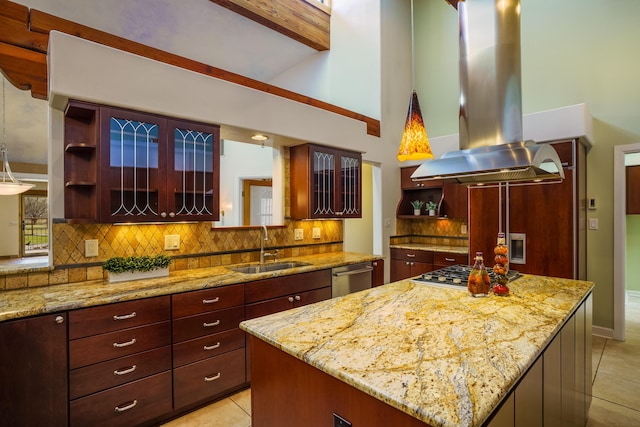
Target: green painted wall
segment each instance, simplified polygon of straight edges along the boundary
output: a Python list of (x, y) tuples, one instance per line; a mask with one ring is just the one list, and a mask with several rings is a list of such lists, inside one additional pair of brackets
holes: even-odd
[[(588, 211), (588, 218), (599, 218), (599, 230), (589, 230), (587, 240), (587, 278), (597, 284), (594, 293), (594, 325), (613, 329), (613, 146), (640, 142), (640, 75), (640, 50), (636, 47), (640, 36), (640, 3), (636, 0), (619, 0), (614, 2), (603, 0), (522, 0), (521, 36), (522, 52), (522, 94), (524, 115), (585, 102), (594, 118), (594, 144), (587, 157), (587, 196), (597, 198), (598, 210)], [(442, 0), (416, 1), (416, 85), (430, 138), (458, 133), (458, 46), (457, 11)]]
[(640, 292), (640, 263), (637, 261), (640, 260), (640, 215), (626, 215), (626, 226), (627, 230), (626, 237), (626, 266), (625, 277), (626, 289)]

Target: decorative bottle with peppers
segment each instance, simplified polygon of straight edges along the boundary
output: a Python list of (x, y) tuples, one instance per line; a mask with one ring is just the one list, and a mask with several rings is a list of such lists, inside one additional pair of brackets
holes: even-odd
[(507, 277), (508, 269), (508, 249), (505, 242), (505, 233), (498, 233), (497, 244), (494, 249), (495, 259), (494, 257), (495, 263), (493, 270), (495, 277), (495, 283), (493, 287), (493, 294), (500, 296), (504, 296), (509, 295), (509, 289), (507, 285), (509, 278)]
[(476, 252), (475, 261), (468, 278), (468, 289), (470, 294), (475, 297), (484, 297), (489, 296), (491, 285), (490, 277), (486, 269), (484, 264), (482, 252)]

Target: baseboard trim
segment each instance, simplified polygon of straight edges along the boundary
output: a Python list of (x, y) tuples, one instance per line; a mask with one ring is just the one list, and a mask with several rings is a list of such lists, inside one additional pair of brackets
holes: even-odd
[(592, 326), (592, 334), (598, 336), (609, 339), (613, 339), (613, 329), (596, 326)]

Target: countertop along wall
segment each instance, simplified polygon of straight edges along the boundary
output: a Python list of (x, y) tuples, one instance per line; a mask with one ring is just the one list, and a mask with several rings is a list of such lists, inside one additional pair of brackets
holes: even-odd
[[(636, 76), (640, 58), (635, 41), (640, 39), (640, 28), (636, 25), (640, 12), (640, 1), (626, 0), (611, 3), (598, 0), (569, 0), (561, 2), (550, 0), (526, 1), (522, 2), (521, 29), (522, 59), (522, 98), (524, 115), (586, 102), (593, 117), (593, 146), (587, 155), (587, 195), (597, 200), (598, 209), (588, 212), (588, 218), (598, 218), (599, 230), (587, 230), (587, 279), (596, 283), (593, 293), (594, 325), (607, 329), (613, 328), (614, 319), (613, 224), (613, 146), (640, 142), (640, 110), (636, 107), (640, 95), (640, 80)], [(458, 133), (458, 39), (456, 10), (443, 1), (417, 2), (416, 9), (416, 75), (416, 84), (431, 138)]]

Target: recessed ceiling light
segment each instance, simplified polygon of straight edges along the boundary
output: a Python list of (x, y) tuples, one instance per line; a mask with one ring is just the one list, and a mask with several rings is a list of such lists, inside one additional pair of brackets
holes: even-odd
[(268, 139), (269, 138), (265, 135), (261, 134), (255, 134), (251, 136), (251, 139), (258, 141), (263, 141)]

